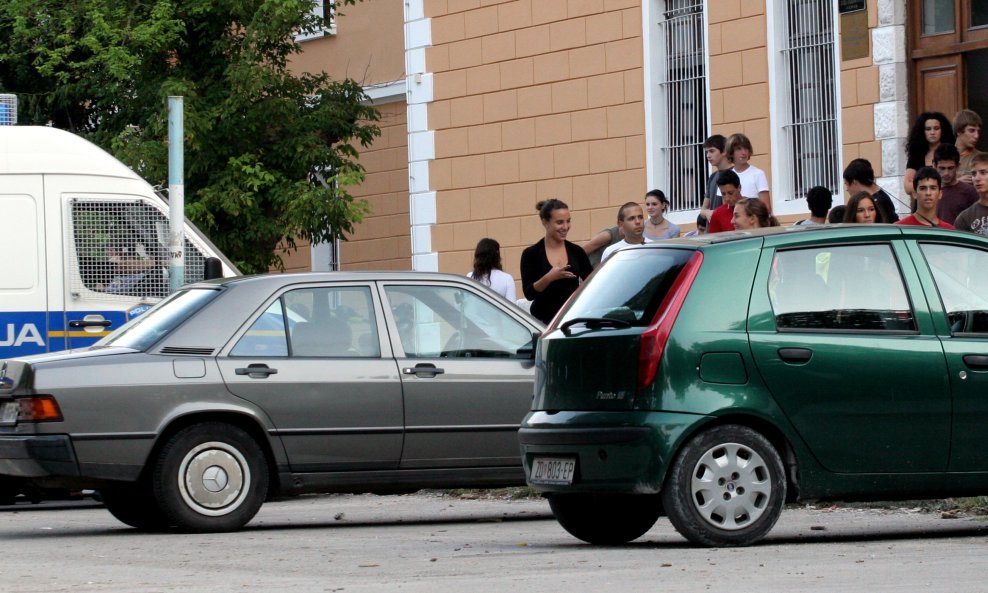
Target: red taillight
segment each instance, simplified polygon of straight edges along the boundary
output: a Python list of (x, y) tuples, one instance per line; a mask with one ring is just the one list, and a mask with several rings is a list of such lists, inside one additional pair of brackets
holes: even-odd
[(59, 407), (53, 396), (48, 395), (20, 398), (17, 400), (20, 407), (18, 417), (18, 422), (39, 422), (62, 421), (63, 418)]
[(703, 257), (701, 251), (695, 251), (666, 294), (651, 323), (640, 337), (638, 368), (638, 389), (642, 390), (650, 386), (654, 379), (666, 344), (679, 312), (702, 263)]

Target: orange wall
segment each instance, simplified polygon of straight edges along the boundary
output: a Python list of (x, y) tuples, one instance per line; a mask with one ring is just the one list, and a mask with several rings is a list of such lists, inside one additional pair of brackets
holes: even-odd
[(501, 243), (505, 269), (518, 280), (521, 250), (545, 236), (534, 208), (537, 200), (554, 197), (569, 203), (574, 222), (569, 239), (580, 243), (602, 228), (614, 224), (617, 206), (629, 200), (641, 200), (645, 191), (644, 123), (641, 0), (510, 0), (506, 1), (426, 0), (426, 16), (432, 18), (432, 47), (427, 50), (427, 69), (434, 73), (434, 100), (428, 111), (429, 127), (435, 131), (436, 158), (430, 166), (431, 189), (437, 191), (437, 222), (432, 229), (432, 248), (439, 253), (439, 270), (465, 274), (471, 267), (473, 250), (479, 239), (488, 235)]
[[(381, 120), (378, 124), (383, 134), (368, 148), (358, 147), (360, 162), (366, 170), (366, 179), (361, 185), (348, 188), (353, 197), (367, 199), (371, 212), (346, 241), (341, 242), (341, 260), (343, 269), (411, 269), (407, 151), (406, 104), (401, 101), (380, 105)], [(336, 35), (301, 42), (303, 53), (293, 58), (291, 68), (296, 72), (327, 72), (334, 80), (351, 77), (365, 86), (404, 80), (404, 14), (402, 2), (395, 0), (366, 0), (343, 8), (345, 14), (338, 16)], [(308, 244), (300, 244), (298, 251), (283, 258), (288, 271), (307, 271), (311, 269), (311, 254)]]
[(367, 199), (372, 212), (358, 225), (349, 240), (341, 244), (342, 269), (355, 270), (384, 269), (389, 270), (411, 270), (411, 247), (409, 213), (408, 161), (406, 119), (406, 103), (399, 102), (380, 105), (381, 120), (378, 124), (382, 133), (370, 148), (362, 150), (360, 160), (367, 172), (366, 179), (361, 185), (349, 188), (352, 196)]
[(337, 34), (302, 42), (303, 53), (292, 58), (290, 66), (295, 72), (327, 72), (333, 79), (338, 80), (349, 77), (365, 85), (394, 81), (404, 79), (404, 20), (403, 3), (398, 0), (365, 0), (352, 6), (343, 7), (344, 14), (337, 17)]
[[(877, 174), (881, 176), (883, 162), (881, 142), (875, 138), (874, 105), (880, 101), (879, 68), (873, 63), (870, 49), (868, 57), (854, 60), (841, 61), (841, 103), (842, 109), (843, 163), (845, 167), (852, 159), (861, 158), (869, 160)], [(877, 10), (877, 0), (868, 0), (867, 10), (869, 32), (878, 26)], [(849, 196), (845, 195), (841, 197), (845, 202)]]

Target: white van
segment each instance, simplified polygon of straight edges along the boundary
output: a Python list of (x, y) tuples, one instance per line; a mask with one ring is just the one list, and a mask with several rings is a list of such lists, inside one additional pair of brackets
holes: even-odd
[[(0, 126), (0, 359), (87, 346), (149, 308), (168, 293), (168, 204), (140, 176), (94, 144), (61, 129), (30, 126)], [(185, 283), (204, 279), (207, 257), (214, 271), (209, 276), (219, 275), (214, 257), (218, 258), (223, 276), (238, 275), (237, 269), (188, 221), (185, 236)]]

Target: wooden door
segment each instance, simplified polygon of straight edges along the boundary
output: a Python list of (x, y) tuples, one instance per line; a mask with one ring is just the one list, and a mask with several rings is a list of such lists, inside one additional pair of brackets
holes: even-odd
[(915, 96), (916, 112), (929, 111), (938, 111), (951, 116), (964, 107), (964, 87), (963, 62), (961, 54), (950, 55), (916, 60), (914, 70), (916, 79)]

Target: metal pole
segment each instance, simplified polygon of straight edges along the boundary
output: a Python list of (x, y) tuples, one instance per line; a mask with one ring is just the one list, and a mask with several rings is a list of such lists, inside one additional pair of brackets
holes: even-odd
[(185, 282), (184, 259), (184, 111), (183, 96), (168, 96), (169, 184), (169, 252), (170, 256), (169, 273), (169, 293), (176, 292)]

